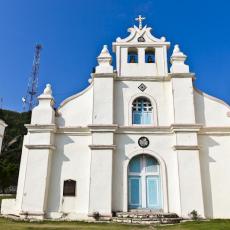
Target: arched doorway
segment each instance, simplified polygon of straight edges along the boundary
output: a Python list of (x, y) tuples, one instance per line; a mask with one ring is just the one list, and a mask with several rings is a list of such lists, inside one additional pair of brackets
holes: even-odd
[(151, 156), (146, 154), (142, 154), (132, 158), (129, 164), (128, 171), (128, 205), (129, 209), (135, 209), (142, 208), (159, 210), (162, 209), (162, 199), (161, 188), (160, 171), (160, 167), (159, 163), (155, 158)]

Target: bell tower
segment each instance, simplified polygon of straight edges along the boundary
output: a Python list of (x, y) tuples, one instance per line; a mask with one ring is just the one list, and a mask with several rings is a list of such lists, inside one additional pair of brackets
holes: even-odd
[(131, 34), (126, 38), (122, 39), (118, 37), (113, 44), (113, 50), (116, 54), (116, 59), (117, 77), (146, 77), (150, 76), (159, 77), (163, 77), (168, 75), (167, 54), (167, 50), (171, 44), (166, 41), (165, 37), (162, 37), (159, 39), (155, 37), (151, 34), (151, 28), (146, 26), (142, 27), (142, 22), (145, 18), (140, 15), (136, 19), (139, 23), (138, 27), (134, 25), (134, 27), (129, 28), (128, 31)]

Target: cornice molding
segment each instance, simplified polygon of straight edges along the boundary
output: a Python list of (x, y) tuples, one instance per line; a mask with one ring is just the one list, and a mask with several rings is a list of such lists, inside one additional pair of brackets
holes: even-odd
[(159, 134), (170, 134), (172, 133), (170, 127), (168, 126), (154, 126), (156, 127), (150, 126), (121, 126), (117, 129), (116, 133), (119, 134), (139, 133), (154, 134), (154, 133)]
[(194, 73), (169, 73), (169, 76), (172, 78), (192, 78), (192, 80), (195, 80), (196, 78)]
[(147, 81), (152, 82), (150, 81), (154, 82), (169, 81), (171, 80), (171, 77), (169, 76), (145, 76), (141, 77), (135, 76), (131, 77), (133, 76), (130, 77), (121, 76), (117, 77), (114, 79), (117, 81)]
[[(138, 43), (138, 47), (147, 47), (152, 46), (156, 48), (157, 47), (162, 47), (162, 45), (166, 45), (168, 47), (170, 46), (170, 42), (164, 42), (160, 41), (158, 42), (153, 42), (155, 43), (150, 42)], [(118, 42), (113, 42), (112, 44), (113, 48), (114, 46), (127, 47), (136, 47), (137, 45), (137, 43), (123, 42), (122, 43)]]
[(110, 124), (112, 125), (108, 124), (109, 125), (105, 124), (91, 124), (93, 125), (88, 125), (89, 130), (92, 132), (115, 132), (117, 130), (118, 126), (117, 124)]
[(199, 146), (195, 145), (174, 145), (173, 148), (173, 150), (198, 150), (201, 148)]
[(91, 133), (88, 127), (78, 126), (74, 126), (70, 127), (58, 127), (56, 133), (59, 134), (63, 134), (76, 135), (80, 135), (84, 136), (91, 135)]
[(172, 124), (171, 127), (172, 132), (197, 132), (202, 128), (202, 124)]
[(115, 72), (113, 73), (92, 73), (91, 76), (93, 78), (112, 78), (116, 77), (117, 73)]
[(53, 145), (42, 145), (32, 144), (30, 145), (25, 145), (26, 148), (31, 149), (52, 149), (53, 150), (57, 148)]
[(221, 127), (202, 127), (198, 133), (198, 135), (230, 135), (230, 126), (225, 126)]
[(26, 129), (27, 127), (28, 132), (32, 133), (36, 133), (51, 132), (56, 132), (57, 127), (56, 124), (25, 124)]
[(112, 149), (114, 149), (112, 150), (116, 149), (116, 145), (89, 145), (89, 148), (92, 150), (104, 150), (109, 149), (107, 150)]
[(213, 134), (222, 135), (226, 135), (230, 134), (230, 126), (208, 127), (203, 126), (200, 124), (173, 124), (170, 126), (154, 126), (148, 125), (118, 126), (117, 124), (107, 125), (100, 124), (94, 125), (96, 124), (85, 126), (78, 126), (58, 127), (54, 124), (50, 125), (32, 125), (28, 124), (30, 125), (25, 125), (30, 133), (37, 133), (54, 132), (57, 134), (82, 135), (90, 136), (94, 132), (114, 132), (117, 134), (132, 134), (140, 133), (145, 134), (143, 133), (150, 134), (173, 134), (179, 132), (196, 132), (200, 135), (209, 135)]

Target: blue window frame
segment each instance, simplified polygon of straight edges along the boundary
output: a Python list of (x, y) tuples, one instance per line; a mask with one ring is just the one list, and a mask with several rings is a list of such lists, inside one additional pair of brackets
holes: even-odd
[(132, 105), (132, 123), (135, 124), (151, 124), (152, 122), (152, 106), (150, 100), (144, 97), (140, 97), (135, 100), (134, 101)]

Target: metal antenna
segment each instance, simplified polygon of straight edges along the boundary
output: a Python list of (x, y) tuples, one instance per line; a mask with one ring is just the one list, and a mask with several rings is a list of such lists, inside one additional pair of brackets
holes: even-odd
[(24, 111), (30, 111), (34, 108), (33, 107), (37, 105), (37, 90), (39, 73), (40, 61), (40, 54), (42, 47), (42, 45), (41, 44), (37, 44), (35, 47), (35, 51), (33, 63), (32, 70), (31, 74), (29, 78), (28, 84), (26, 97), (24, 97), (22, 98), (23, 108)]

